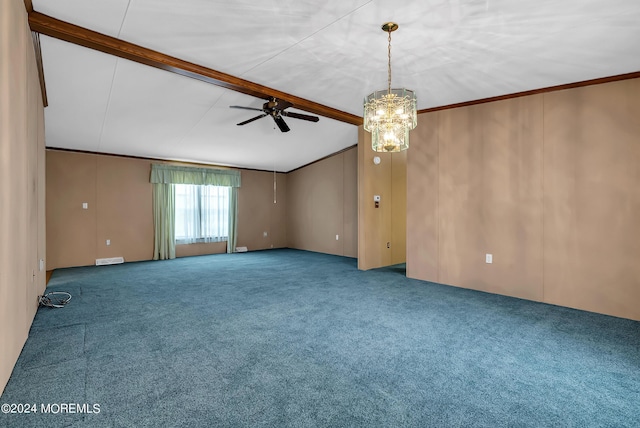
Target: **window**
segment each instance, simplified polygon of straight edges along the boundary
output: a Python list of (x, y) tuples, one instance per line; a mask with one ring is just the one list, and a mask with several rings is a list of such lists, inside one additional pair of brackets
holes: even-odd
[(199, 242), (218, 242), (228, 240), (229, 212), (229, 199), (230, 187), (199, 185), (174, 184), (175, 194), (175, 235), (177, 244), (187, 244)]

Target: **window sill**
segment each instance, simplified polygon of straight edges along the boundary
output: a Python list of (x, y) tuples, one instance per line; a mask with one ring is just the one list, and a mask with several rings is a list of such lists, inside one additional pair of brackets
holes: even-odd
[(175, 243), (177, 245), (182, 245), (199, 244), (216, 243), (229, 241), (228, 240), (227, 236), (223, 238), (214, 238), (206, 239), (202, 238), (198, 239), (194, 242), (189, 242), (186, 240), (176, 240)]

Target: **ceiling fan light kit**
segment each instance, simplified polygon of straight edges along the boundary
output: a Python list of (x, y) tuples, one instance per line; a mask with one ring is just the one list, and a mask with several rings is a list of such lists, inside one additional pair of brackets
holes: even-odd
[(364, 129), (372, 133), (372, 149), (377, 152), (399, 152), (409, 148), (409, 131), (415, 128), (417, 124), (417, 99), (415, 94), (411, 89), (391, 89), (391, 33), (399, 28), (397, 23), (388, 22), (382, 25), (382, 30), (388, 33), (388, 86), (386, 90), (375, 91), (366, 97), (364, 101)]
[(282, 116), (298, 119), (314, 122), (318, 122), (319, 118), (316, 116), (284, 111), (286, 109), (293, 106), (293, 104), (284, 100), (279, 99), (275, 97), (271, 97), (265, 104), (264, 102), (262, 109), (242, 106), (229, 106), (232, 108), (259, 111), (263, 113), (261, 114), (237, 124), (239, 126), (245, 125), (259, 119), (267, 116), (271, 116), (281, 132), (288, 132), (290, 129), (284, 120)]

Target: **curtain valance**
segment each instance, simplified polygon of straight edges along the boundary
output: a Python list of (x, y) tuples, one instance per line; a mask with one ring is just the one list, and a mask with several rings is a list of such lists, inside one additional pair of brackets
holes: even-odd
[(232, 187), (241, 187), (241, 182), (240, 171), (228, 169), (204, 168), (162, 164), (151, 164), (151, 183), (176, 184), (210, 185)]

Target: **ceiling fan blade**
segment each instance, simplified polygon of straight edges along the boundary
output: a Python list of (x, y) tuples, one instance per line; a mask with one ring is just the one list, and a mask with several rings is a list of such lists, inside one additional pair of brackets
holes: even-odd
[(319, 118), (316, 116), (314, 116), (292, 112), (286, 112), (283, 111), (280, 113), (284, 116), (299, 119), (315, 122), (319, 122)]
[(228, 106), (231, 108), (241, 109), (250, 110), (259, 111), (263, 111), (263, 109), (250, 107), (238, 106)]
[(283, 110), (293, 106), (293, 104), (287, 101), (280, 99), (275, 98), (276, 105), (275, 108), (279, 110)]
[(239, 126), (244, 125), (259, 119), (268, 115), (265, 113), (262, 114), (237, 124)]
[(291, 130), (280, 115), (274, 115), (272, 116), (279, 129), (283, 132), (287, 132)]

